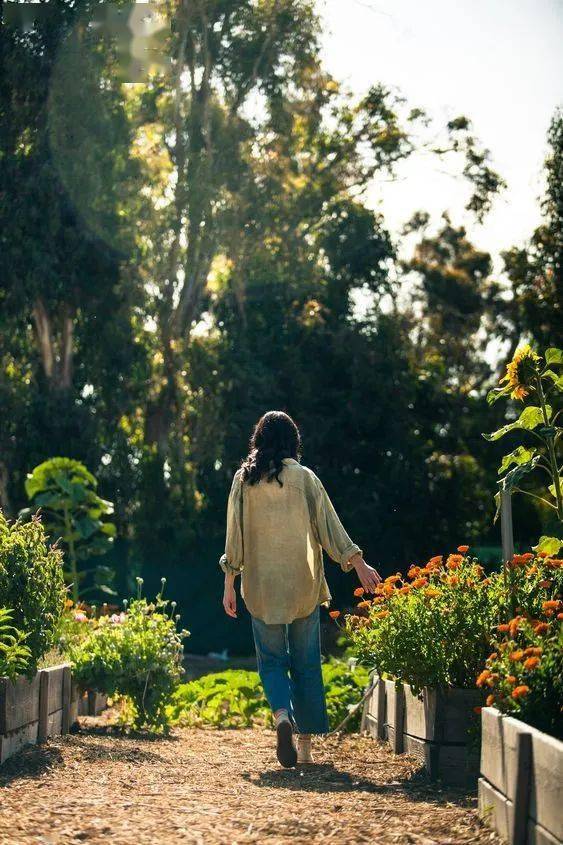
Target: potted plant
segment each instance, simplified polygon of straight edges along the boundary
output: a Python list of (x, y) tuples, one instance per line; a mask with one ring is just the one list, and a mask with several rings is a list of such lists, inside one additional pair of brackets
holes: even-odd
[(388, 739), (396, 753), (407, 751), (421, 757), (431, 777), (439, 777), (451, 783), (460, 783), (476, 777), (478, 772), (477, 734), (479, 709), (484, 695), (475, 685), (476, 671), (490, 650), (490, 632), (498, 618), (498, 607), (490, 582), (476, 558), (467, 555), (468, 547), (462, 546), (445, 560), (440, 556), (432, 557), (425, 566), (411, 566), (406, 576), (396, 572), (378, 586), (374, 599), (363, 598), (361, 587), (354, 592), (361, 600), (355, 613), (346, 617), (345, 628), (361, 661), (371, 666), (380, 680), (366, 703), (364, 726), (377, 738)]

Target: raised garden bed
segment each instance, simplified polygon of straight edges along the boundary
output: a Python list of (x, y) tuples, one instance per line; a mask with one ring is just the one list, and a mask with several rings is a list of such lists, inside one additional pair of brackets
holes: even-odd
[(0, 764), (18, 751), (22, 746), (44, 742), (51, 736), (67, 733), (70, 725), (71, 669), (68, 663), (40, 670), (30, 679), (19, 677), (14, 681), (0, 677)]
[(408, 684), (380, 679), (372, 694), (366, 700), (362, 726), (375, 738), (388, 741), (396, 754), (407, 752), (418, 757), (424, 765), (431, 778), (439, 778), (452, 785), (466, 785), (476, 781), (479, 773), (479, 753), (467, 730), (474, 717), (473, 708), (481, 703), (482, 695), (478, 690), (451, 689), (443, 691), (433, 688), (424, 688), (418, 696)]
[(515, 718), (504, 716), (494, 708), (483, 708), (482, 716), (481, 775), (479, 782), (479, 812), (482, 818), (512, 845), (560, 845), (563, 840), (563, 743)]

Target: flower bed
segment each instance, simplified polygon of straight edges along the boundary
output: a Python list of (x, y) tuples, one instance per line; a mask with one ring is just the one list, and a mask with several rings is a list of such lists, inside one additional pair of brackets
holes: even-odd
[[(505, 571), (486, 575), (476, 559), (467, 555), (468, 547), (462, 546), (445, 560), (438, 555), (423, 566), (411, 566), (407, 576), (392, 575), (376, 588), (376, 596), (366, 598), (361, 587), (354, 592), (360, 600), (355, 613), (346, 617), (345, 629), (359, 658), (373, 667), (382, 680), (365, 704), (364, 725), (376, 738), (389, 740), (396, 754), (406, 750), (419, 756), (432, 776), (460, 784), (477, 778), (479, 720), (475, 718), (487, 694), (487, 705), (497, 703), (508, 715), (522, 715), (538, 728), (559, 735), (563, 700), (563, 658), (561, 624), (563, 606), (560, 599), (563, 577), (562, 561), (530, 553), (516, 556)], [(512, 608), (518, 608), (518, 615), (511, 618)], [(333, 619), (341, 614), (333, 610)]]
[(395, 753), (406, 752), (415, 756), (421, 761), (432, 779), (439, 778), (450, 784), (463, 786), (476, 780), (479, 770), (479, 758), (477, 749), (467, 726), (476, 720), (474, 711), (482, 699), (480, 691), (451, 688), (444, 690), (427, 686), (417, 693), (409, 684), (380, 679), (364, 706), (363, 727), (375, 738), (388, 741)]
[(45, 742), (49, 737), (67, 733), (69, 729), (71, 713), (71, 680), (70, 667), (67, 663), (38, 671), (30, 680), (22, 675), (14, 679), (0, 678), (0, 764), (26, 745)]
[(512, 717), (505, 716), (494, 708), (483, 708), (482, 716), (481, 776), (479, 780), (479, 810), (481, 817), (512, 845), (527, 842), (542, 845), (556, 845), (563, 840), (563, 816), (561, 809), (563, 798), (563, 742)]

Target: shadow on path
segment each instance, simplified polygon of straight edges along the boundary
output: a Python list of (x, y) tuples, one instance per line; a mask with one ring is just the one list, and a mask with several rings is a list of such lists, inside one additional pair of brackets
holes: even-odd
[(468, 807), (474, 805), (474, 794), (468, 790), (447, 788), (436, 782), (432, 782), (423, 771), (389, 782), (363, 777), (345, 770), (339, 769), (332, 764), (319, 764), (308, 766), (301, 766), (291, 770), (275, 769), (267, 770), (257, 775), (246, 772), (241, 773), (242, 779), (259, 787), (277, 788), (303, 792), (332, 793), (367, 792), (372, 794), (389, 795), (395, 793), (400, 793), (412, 801), (421, 801), (438, 804), (451, 803), (461, 807)]

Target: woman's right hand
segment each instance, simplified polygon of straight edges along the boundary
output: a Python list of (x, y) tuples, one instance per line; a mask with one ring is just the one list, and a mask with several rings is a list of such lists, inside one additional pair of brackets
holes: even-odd
[(234, 583), (234, 577), (226, 573), (224, 586), (223, 605), (224, 609), (227, 615), (233, 618), (237, 618), (236, 607), (236, 593)]
[(350, 561), (354, 567), (356, 571), (361, 584), (367, 592), (374, 594), (376, 586), (383, 580), (377, 570), (367, 564), (360, 554), (356, 554)]

